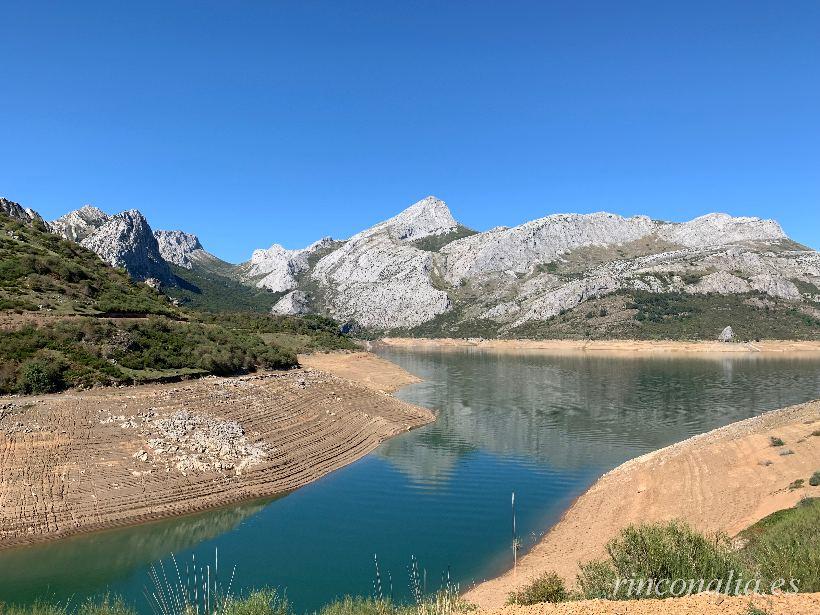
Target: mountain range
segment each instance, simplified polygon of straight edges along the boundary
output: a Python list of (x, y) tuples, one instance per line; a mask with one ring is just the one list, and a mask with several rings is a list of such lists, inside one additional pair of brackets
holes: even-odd
[[(776, 221), (714, 213), (680, 223), (653, 220), (645, 216), (624, 217), (609, 213), (549, 215), (514, 227), (498, 227), (479, 233), (458, 223), (444, 202), (431, 196), (416, 202), (396, 215), (343, 241), (325, 237), (305, 248), (292, 251), (277, 244), (253, 251), (248, 261), (234, 266), (205, 251), (197, 236), (178, 230), (154, 230), (137, 209), (111, 215), (88, 205), (45, 224), (52, 232), (83, 245), (112, 266), (124, 268), (134, 279), (146, 281), (184, 302), (218, 302), (220, 306), (269, 310), (278, 314), (322, 313), (363, 334), (401, 333), (434, 335), (531, 336), (709, 336), (729, 324), (749, 337), (780, 335), (799, 330), (816, 336), (820, 318), (820, 254), (789, 239)], [(34, 211), (2, 199), (2, 210), (13, 217), (40, 218)]]

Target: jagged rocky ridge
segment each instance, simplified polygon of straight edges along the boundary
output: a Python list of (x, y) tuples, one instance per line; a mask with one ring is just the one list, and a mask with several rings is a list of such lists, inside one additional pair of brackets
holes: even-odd
[(169, 284), (174, 280), (166, 261), (161, 255), (157, 241), (149, 224), (141, 212), (132, 209), (110, 216), (99, 209), (87, 205), (79, 209), (71, 212), (50, 223), (51, 230), (62, 237), (79, 243), (97, 254), (103, 260), (112, 266), (125, 268), (134, 279)]
[[(397, 215), (341, 242), (326, 237), (303, 249), (289, 250), (277, 244), (254, 252), (248, 262), (233, 267), (205, 251), (196, 236), (179, 231), (151, 231), (145, 219), (136, 210), (112, 216), (88, 205), (51, 223), (51, 230), (91, 248), (112, 265), (123, 266), (137, 279), (156, 278), (165, 281), (164, 261), (193, 271), (219, 265), (208, 270), (274, 293), (274, 314), (322, 313), (348, 324), (378, 331), (405, 330), (441, 322), (488, 322), (498, 333), (515, 335), (517, 329), (529, 323), (548, 320), (585, 304), (620, 292), (679, 293), (692, 296), (733, 295), (770, 298), (789, 303), (814, 319), (820, 317), (820, 254), (790, 241), (776, 221), (712, 213), (681, 224), (659, 221), (644, 216), (624, 217), (608, 213), (551, 215), (513, 227), (498, 227), (482, 233), (464, 232), (443, 201), (430, 196), (414, 204)], [(18, 206), (14, 210), (16, 216), (37, 215)]]

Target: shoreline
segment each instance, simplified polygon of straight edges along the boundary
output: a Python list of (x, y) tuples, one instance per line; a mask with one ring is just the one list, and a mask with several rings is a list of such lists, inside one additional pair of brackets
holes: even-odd
[[(436, 420), (432, 412), (387, 395), (377, 384), (398, 386), (419, 380), (395, 365), (367, 353), (327, 353), (344, 377), (308, 366), (284, 372), (267, 372), (228, 378), (209, 377), (180, 383), (101, 388), (48, 395), (0, 398), (0, 432), (5, 436), (0, 448), (0, 549), (23, 548), (64, 538), (204, 512), (288, 493), (366, 456), (387, 439)], [(382, 369), (387, 376), (381, 384), (365, 378), (372, 369)]]
[(658, 353), (723, 354), (747, 353), (782, 354), (820, 353), (820, 341), (780, 340), (763, 340), (756, 342), (682, 341), (674, 340), (567, 340), (557, 339), (543, 340), (521, 339), (447, 338), (407, 338), (385, 337), (378, 340), (373, 344), (390, 347), (443, 350), (450, 349), (486, 349), (502, 351), (514, 351), (527, 350), (549, 352), (593, 352), (633, 355)]
[[(682, 518), (699, 531), (710, 533), (720, 531), (732, 536), (772, 513), (793, 506), (804, 496), (820, 497), (820, 488), (788, 489), (794, 479), (808, 477), (820, 464), (820, 438), (809, 435), (820, 426), (820, 399), (772, 411), (707, 432), (632, 459), (605, 473), (571, 504), (561, 517), (519, 561), (518, 568), (477, 584), (463, 594), (464, 599), (487, 611), (503, 608), (507, 594), (544, 572), (556, 571), (570, 586), (574, 585), (579, 563), (604, 557), (606, 543), (628, 525), (644, 522), (659, 522)], [(782, 436), (794, 454), (784, 456), (768, 442), (772, 435)]]

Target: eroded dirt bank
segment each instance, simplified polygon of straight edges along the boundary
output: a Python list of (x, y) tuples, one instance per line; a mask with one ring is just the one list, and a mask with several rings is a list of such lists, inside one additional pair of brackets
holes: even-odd
[(35, 397), (0, 398), (0, 548), (187, 513), (295, 489), (367, 454), (388, 438), (434, 420), (433, 414), (354, 381), (309, 368), (229, 378), (211, 377), (185, 383), (102, 389)]
[(772, 596), (732, 597), (709, 595), (699, 595), (661, 600), (614, 601), (594, 600), (556, 604), (541, 604), (530, 606), (509, 606), (495, 612), (494, 615), (750, 615), (750, 605), (762, 610), (768, 615), (817, 615), (820, 611), (820, 594), (787, 594)]
[(656, 341), (630, 340), (548, 340), (461, 338), (389, 338), (381, 338), (378, 343), (389, 346), (423, 348), (473, 348), (503, 350), (540, 350), (560, 352), (575, 351), (593, 351), (619, 353), (683, 352), (688, 353), (729, 353), (742, 352), (791, 353), (820, 353), (820, 342), (809, 341), (763, 340), (757, 342), (735, 343), (660, 340)]
[[(703, 434), (632, 460), (607, 473), (573, 504), (556, 526), (519, 562), (518, 569), (481, 584), (466, 593), (465, 599), (485, 609), (497, 609), (503, 605), (508, 593), (546, 571), (556, 571), (572, 586), (580, 563), (605, 556), (605, 544), (627, 525), (683, 518), (700, 531), (721, 531), (734, 535), (771, 513), (794, 505), (805, 495), (820, 496), (820, 487), (788, 488), (792, 481), (802, 478), (806, 481), (820, 466), (820, 436), (811, 435), (820, 429), (820, 401), (813, 401), (768, 413)], [(771, 436), (782, 439), (786, 444), (776, 447), (771, 445)], [(644, 613), (638, 611), (601, 611), (602, 613), (627, 612)]]

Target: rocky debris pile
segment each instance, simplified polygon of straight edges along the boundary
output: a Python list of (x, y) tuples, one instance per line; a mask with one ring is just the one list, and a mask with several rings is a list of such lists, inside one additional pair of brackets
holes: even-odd
[(726, 326), (719, 335), (718, 340), (722, 342), (729, 342), (734, 338), (734, 334), (733, 330), (731, 326)]
[(270, 451), (264, 443), (253, 444), (249, 441), (243, 427), (237, 421), (223, 420), (185, 410), (181, 410), (167, 416), (158, 415), (153, 409), (133, 416), (107, 414), (100, 420), (100, 424), (115, 424), (124, 429), (136, 429), (147, 445), (135, 452), (132, 457), (140, 462), (163, 465), (167, 471), (174, 469), (186, 475), (190, 472), (231, 472), (238, 476), (246, 469), (263, 462)]

